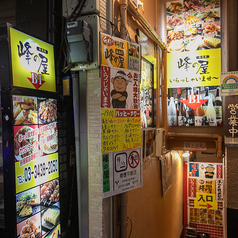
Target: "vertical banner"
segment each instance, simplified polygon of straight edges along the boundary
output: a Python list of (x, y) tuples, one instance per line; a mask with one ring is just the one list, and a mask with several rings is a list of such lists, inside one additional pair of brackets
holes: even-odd
[(167, 33), (167, 47), (168, 51), (167, 58), (167, 68), (168, 102), (168, 126), (222, 126), (222, 102), (220, 88), (221, 58), (221, 52), (220, 1), (195, 1), (181, 0), (176, 2), (172, 1), (166, 3)]
[(101, 139), (102, 164), (103, 176), (103, 198), (108, 197), (142, 186), (141, 161), (141, 134), (139, 101), (140, 99), (140, 45), (130, 43), (122, 39), (101, 33)]
[(60, 206), (59, 183), (59, 170), (58, 147), (57, 105), (57, 99), (35, 97), (29, 96), (13, 95), (13, 108), (14, 130), (14, 149), (15, 171), (16, 193), (16, 209), (17, 237), (27, 237), (30, 232), (32, 237), (59, 237), (61, 233), (60, 228)]
[(201, 225), (206, 225), (206, 228), (209, 234), (213, 234), (216, 229), (216, 227), (220, 227), (218, 231), (222, 233), (216, 233), (213, 237), (223, 237), (224, 217), (224, 168), (222, 163), (215, 163), (189, 162), (188, 171), (188, 182), (187, 180), (188, 188), (188, 220), (189, 224), (194, 225), (201, 227), (201, 229), (206, 229)]

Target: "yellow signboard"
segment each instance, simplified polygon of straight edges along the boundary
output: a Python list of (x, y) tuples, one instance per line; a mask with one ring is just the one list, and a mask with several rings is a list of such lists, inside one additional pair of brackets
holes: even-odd
[(140, 109), (101, 109), (101, 149), (102, 153), (106, 153), (116, 151), (120, 151), (133, 149), (141, 147), (141, 136), (140, 113)]
[(171, 66), (167, 69), (167, 84), (168, 88), (189, 87), (213, 86), (220, 85), (221, 60), (221, 49), (220, 48), (216, 49), (212, 49), (202, 50), (191, 52), (176, 52), (167, 54), (167, 65)]
[(194, 207), (198, 208), (202, 208), (209, 209), (217, 210), (217, 206), (216, 195), (214, 194), (198, 193), (196, 193), (196, 200), (194, 202)]
[(54, 51), (53, 46), (47, 43), (30, 36), (14, 29), (10, 28), (11, 57), (12, 65), (12, 70), (13, 86), (33, 89), (54, 92), (56, 92), (55, 76), (54, 55)]
[(107, 66), (128, 69), (128, 42), (119, 38), (113, 37), (109, 35), (103, 34), (101, 34), (101, 64)]
[(22, 166), (21, 167), (19, 162), (15, 162), (16, 184), (16, 193), (18, 193), (31, 188), (52, 180), (59, 177), (59, 168), (58, 157), (58, 153), (53, 153), (55, 154), (47, 155), (42, 157), (38, 157), (26, 164)]

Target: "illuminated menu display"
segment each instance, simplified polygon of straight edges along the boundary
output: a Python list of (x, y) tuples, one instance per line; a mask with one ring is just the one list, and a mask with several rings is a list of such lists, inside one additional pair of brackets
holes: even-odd
[(58, 140), (57, 111), (57, 99), (34, 97), (29, 96), (13, 95), (13, 101), (14, 137), (15, 180), (16, 184), (16, 208), (17, 236), (22, 237), (30, 232), (36, 237), (58, 237), (60, 233), (60, 207), (59, 184)]

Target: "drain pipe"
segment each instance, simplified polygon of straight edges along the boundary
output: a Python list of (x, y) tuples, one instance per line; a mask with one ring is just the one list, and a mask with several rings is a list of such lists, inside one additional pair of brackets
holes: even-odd
[[(128, 194), (129, 193), (125, 192), (121, 194), (120, 193), (121, 211), (121, 238), (126, 238), (127, 236), (127, 210), (128, 198)], [(121, 0), (120, 8), (121, 18), (121, 37), (122, 39), (126, 39), (127, 29), (126, 31), (127, 19), (127, 0)]]

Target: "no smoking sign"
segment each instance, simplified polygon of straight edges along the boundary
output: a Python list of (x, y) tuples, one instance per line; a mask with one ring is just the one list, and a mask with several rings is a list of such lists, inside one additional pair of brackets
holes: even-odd
[(136, 168), (138, 166), (140, 159), (139, 153), (136, 151), (132, 151), (129, 155), (128, 159), (128, 163), (131, 168)]

